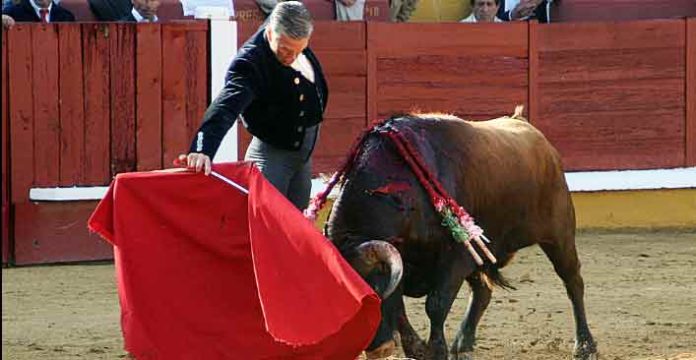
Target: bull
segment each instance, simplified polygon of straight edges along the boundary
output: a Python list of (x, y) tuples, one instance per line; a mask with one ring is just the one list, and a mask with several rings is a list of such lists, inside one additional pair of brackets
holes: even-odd
[[(366, 134), (343, 179), (343, 185), (335, 201), (325, 228), (326, 235), (355, 269), (383, 298), (381, 323), (368, 350), (368, 358), (388, 356), (394, 350), (397, 331), (406, 355), (417, 359), (448, 359), (473, 359), (476, 328), (491, 299), (492, 285), (510, 286), (499, 271), (519, 249), (538, 243), (565, 285), (572, 306), (576, 328), (574, 355), (576, 359), (595, 359), (598, 351), (587, 323), (584, 302), (584, 286), (575, 244), (575, 220), (574, 209), (558, 153), (542, 134), (515, 112), (514, 116), (479, 122), (468, 122), (450, 115), (426, 114), (395, 116), (382, 125), (402, 134), (418, 153), (422, 163), (456, 202), (468, 211), (491, 241), (488, 247), (498, 261), (479, 266), (465, 249), (464, 243), (453, 241), (452, 233), (443, 226), (440, 214), (436, 212), (429, 196), (394, 144), (377, 129)], [(443, 326), (455, 298), (465, 279), (472, 290), (468, 308), (451, 347), (447, 349)], [(426, 297), (425, 310), (431, 323), (428, 342), (422, 341), (408, 322), (402, 296)]]

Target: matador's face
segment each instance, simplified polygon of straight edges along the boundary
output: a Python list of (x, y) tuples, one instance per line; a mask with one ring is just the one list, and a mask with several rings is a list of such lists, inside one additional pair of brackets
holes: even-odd
[(275, 32), (269, 29), (266, 32), (270, 47), (278, 59), (283, 65), (290, 66), (304, 49), (308, 46), (309, 41), (309, 37), (297, 39), (292, 38), (284, 34)]

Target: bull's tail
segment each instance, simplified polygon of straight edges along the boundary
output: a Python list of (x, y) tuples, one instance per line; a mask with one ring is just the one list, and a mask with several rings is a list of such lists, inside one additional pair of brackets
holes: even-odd
[(509, 281), (500, 273), (498, 265), (491, 265), (487, 266), (483, 272), (484, 280), (489, 288), (492, 288), (493, 286), (497, 286), (504, 289), (511, 290), (517, 290), (517, 288), (511, 285)]
[(524, 105), (517, 105), (515, 108), (513, 115), (511, 116), (510, 117), (514, 119), (521, 120), (527, 122), (527, 120), (523, 115), (524, 109)]

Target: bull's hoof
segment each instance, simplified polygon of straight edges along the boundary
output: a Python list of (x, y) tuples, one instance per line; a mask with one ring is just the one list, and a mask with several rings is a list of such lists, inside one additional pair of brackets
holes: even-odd
[(370, 351), (366, 351), (366, 359), (382, 359), (391, 356), (395, 353), (396, 343), (393, 339), (382, 344), (374, 350)]
[(450, 360), (474, 360), (473, 351), (465, 351), (467, 352), (451, 353), (450, 356)]
[(576, 344), (574, 352), (574, 360), (595, 360), (599, 359), (599, 355), (597, 351), (596, 344), (591, 341)]
[(414, 333), (413, 336), (401, 335), (401, 346), (407, 358), (421, 359), (425, 359), (427, 355), (427, 346), (425, 342), (421, 339)]

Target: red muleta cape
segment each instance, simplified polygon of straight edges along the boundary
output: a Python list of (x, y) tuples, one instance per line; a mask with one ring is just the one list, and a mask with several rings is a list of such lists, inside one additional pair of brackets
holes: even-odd
[(178, 170), (121, 174), (116, 177), (106, 195), (90, 218), (89, 227), (114, 245), (115, 262), (125, 348), (139, 360), (156, 359), (355, 359), (371, 340), (380, 321), (380, 300), (326, 238), (250, 164), (246, 163), (217, 164), (213, 169), (250, 190), (248, 196), (215, 177)]

